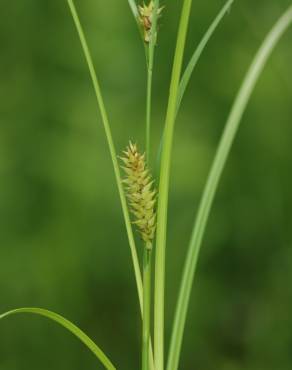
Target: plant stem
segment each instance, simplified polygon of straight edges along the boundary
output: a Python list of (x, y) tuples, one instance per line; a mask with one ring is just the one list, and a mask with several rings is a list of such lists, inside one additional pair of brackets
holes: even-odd
[(135, 19), (136, 21), (137, 19), (139, 14), (138, 13), (136, 2), (133, 0), (128, 0), (128, 2), (132, 12)]
[(186, 260), (176, 309), (171, 341), (167, 370), (177, 370), (178, 366), (186, 319), (189, 301), (200, 250), (209, 215), (219, 182), (242, 118), (252, 93), (270, 55), (284, 33), (292, 23), (292, 6), (291, 6), (279, 20), (267, 36), (252, 63), (240, 89), (233, 105), (214, 159), (202, 197), (193, 231)]
[(149, 46), (148, 53), (146, 52), (147, 76), (147, 85), (146, 108), (146, 159), (149, 166), (150, 164), (151, 137), (151, 116), (152, 94), (153, 70), (154, 63), (155, 49), (156, 42), (157, 36), (157, 25), (159, 4), (159, 0), (154, 0), (154, 4), (153, 15), (151, 30), (151, 36)]
[[(207, 45), (226, 13), (230, 10), (231, 6), (235, 0), (227, 0), (226, 2), (209, 27), (196, 48), (181, 78), (179, 88), (177, 105), (176, 114), (178, 114), (179, 109), (185, 93), (195, 68), (200, 60), (201, 56)], [(159, 168), (160, 163), (163, 144), (163, 139), (164, 133), (163, 131), (160, 141), (156, 163), (158, 168)]]
[(151, 249), (147, 249), (145, 246), (143, 254), (143, 317), (142, 340), (142, 370), (150, 370), (150, 365), (149, 361), (150, 359), (150, 333), (151, 311), (151, 260), (152, 254)]
[(183, 74), (180, 82), (178, 98), (177, 105), (177, 113), (179, 109), (184, 95), (188, 85), (193, 72), (202, 54), (211, 38), (212, 37), (223, 18), (230, 9), (232, 5), (235, 0), (227, 0), (226, 2), (205, 33), (202, 38), (194, 52)]
[(151, 133), (151, 111), (152, 91), (152, 66), (151, 68), (149, 63), (147, 69), (147, 87), (146, 108), (146, 159), (149, 166), (150, 157)]
[(158, 205), (157, 234), (156, 256), (155, 265), (155, 283), (154, 318), (154, 354), (156, 370), (164, 370), (164, 306), (165, 284), (165, 260), (166, 238), (168, 200), (170, 167), (172, 147), (174, 126), (176, 114), (176, 110), (179, 84), (182, 66), (184, 51), (192, 0), (184, 0), (178, 34), (171, 81), (169, 99), (165, 125), (165, 131), (161, 162)]

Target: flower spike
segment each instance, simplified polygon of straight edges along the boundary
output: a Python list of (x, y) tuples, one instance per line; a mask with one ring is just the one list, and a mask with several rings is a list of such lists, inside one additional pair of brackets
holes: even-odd
[[(142, 28), (143, 29), (144, 41), (147, 44), (149, 44), (151, 39), (151, 31), (154, 13), (154, 4), (153, 0), (151, 0), (148, 6), (143, 3), (143, 6), (138, 5), (138, 10), (139, 16), (138, 18)], [(164, 7), (160, 7), (157, 14), (158, 18), (161, 17), (161, 14)], [(157, 35), (155, 35), (156, 39)]]
[(156, 190), (153, 189), (153, 181), (149, 170), (147, 167), (145, 159), (145, 154), (141, 154), (138, 152), (137, 145), (130, 142), (127, 150), (123, 152), (125, 156), (121, 158), (123, 163), (122, 167), (126, 175), (125, 179), (123, 181), (130, 208), (130, 210), (134, 217), (133, 225), (134, 223), (139, 231), (143, 241), (145, 242), (147, 248), (151, 249), (156, 227), (156, 215), (155, 211), (156, 197)]

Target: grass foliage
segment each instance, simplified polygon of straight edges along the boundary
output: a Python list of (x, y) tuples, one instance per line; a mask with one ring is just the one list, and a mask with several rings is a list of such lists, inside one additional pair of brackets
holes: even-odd
[[(145, 4), (147, 15), (141, 18), (141, 11), (134, 0), (128, 0), (134, 19), (138, 26), (145, 51), (147, 71), (146, 102), (146, 119), (145, 140), (146, 156), (138, 153), (134, 144), (126, 159), (126, 169), (130, 186), (130, 206), (135, 215), (135, 224), (138, 226), (145, 244), (143, 261), (140, 266), (130, 214), (120, 170), (120, 166), (108, 116), (93, 61), (81, 23), (73, 0), (67, 0), (80, 41), (92, 82), (101, 119), (104, 129), (118, 190), (129, 242), (142, 317), (142, 370), (178, 370), (190, 298), (199, 256), (209, 217), (219, 183), (245, 110), (260, 76), (271, 54), (283, 35), (292, 24), (292, 6), (290, 6), (270, 31), (256, 54), (244, 79), (233, 104), (214, 158), (202, 196), (195, 221), (184, 266), (174, 319), (167, 364), (164, 358), (165, 352), (165, 271), (166, 263), (169, 184), (176, 117), (193, 72), (203, 52), (212, 36), (235, 0), (228, 0), (222, 7), (195, 50), (185, 70), (183, 72), (184, 54), (189, 25), (192, 0), (183, 0), (172, 69), (166, 117), (160, 148), (160, 165), (157, 216), (157, 226), (155, 212), (155, 195), (152, 190), (152, 181), (148, 174), (148, 170), (151, 147), (151, 130), (153, 75), (155, 56), (159, 34), (159, 19), (164, 10), (158, 0)], [(16, 314), (31, 314), (45, 317), (59, 324), (76, 336), (98, 359), (107, 370), (117, 369), (100, 348), (79, 328), (63, 317), (50, 311), (37, 308), (21, 308), (1, 314), (0, 320)], [(151, 270), (152, 248), (155, 254), (154, 300), (152, 300)], [(151, 336), (151, 317), (152, 307), (154, 311), (154, 352), (152, 351)], [(145, 28), (150, 36), (145, 42)], [(156, 244), (152, 243), (156, 227)]]

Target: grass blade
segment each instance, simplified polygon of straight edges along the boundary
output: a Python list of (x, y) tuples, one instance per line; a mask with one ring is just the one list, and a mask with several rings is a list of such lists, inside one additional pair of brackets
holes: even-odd
[(182, 10), (178, 33), (172, 73), (168, 105), (166, 118), (164, 139), (161, 162), (157, 220), (157, 235), (155, 265), (155, 285), (154, 308), (154, 354), (156, 370), (164, 370), (164, 307), (165, 285), (165, 261), (166, 239), (167, 218), (170, 168), (174, 127), (176, 114), (176, 106), (185, 45), (192, 2), (192, 0), (184, 0)]
[(63, 317), (53, 312), (44, 309), (36, 308), (22, 308), (18, 309), (12, 310), (0, 315), (0, 320), (12, 315), (19, 314), (29, 314), (38, 315), (49, 319), (56, 322), (72, 333), (76, 337), (95, 355), (104, 366), (108, 370), (115, 370), (115, 367), (101, 349), (80, 329), (75, 325)]
[(126, 200), (122, 184), (118, 161), (108, 118), (100, 88), (90, 52), (73, 0), (67, 0), (71, 11), (72, 15), (80, 40), (88, 66), (94, 89), (104, 128), (113, 166), (117, 185), (121, 203), (130, 247), (131, 251), (133, 264), (141, 311), (142, 313), (143, 301), (143, 293), (142, 280), (138, 257), (137, 254), (134, 237)]
[(137, 6), (135, 0), (128, 0), (128, 2), (134, 17), (137, 22), (138, 15), (138, 13)]
[(222, 20), (226, 14), (230, 9), (232, 5), (235, 0), (228, 0), (222, 8), (204, 35), (202, 39), (198, 45), (189, 62), (183, 75), (180, 83), (179, 90), (177, 105), (177, 111), (178, 111), (183, 97), (191, 77), (194, 70), (205, 48)]
[(202, 197), (193, 231), (185, 264), (183, 274), (175, 316), (170, 348), (168, 365), (167, 370), (177, 370), (178, 366), (184, 330), (191, 291), (199, 254), (210, 211), (214, 198), (225, 164), (227, 160), (242, 117), (255, 86), (263, 70), (270, 55), (284, 33), (292, 23), (292, 6), (290, 6), (283, 16), (277, 22), (266, 38), (259, 50), (245, 78), (233, 105), (220, 142), (217, 151)]
[(153, 70), (154, 64), (155, 48), (156, 44), (157, 22), (158, 18), (159, 0), (154, 0), (154, 6), (152, 23), (151, 32), (151, 37), (149, 45), (148, 53), (147, 74), (147, 83), (146, 106), (146, 151), (147, 161), (150, 165), (150, 148), (151, 126), (151, 114), (152, 92)]
[[(211, 24), (198, 45), (193, 54), (191, 58), (181, 79), (180, 83), (178, 96), (177, 103), (177, 109), (176, 113), (177, 115), (181, 105), (181, 103), (188, 85), (195, 68), (199, 62), (200, 58), (208, 43), (226, 14), (229, 10), (235, 0), (228, 0), (218, 14)], [(164, 133), (163, 133), (160, 141), (157, 158), (157, 166), (159, 166), (162, 150)]]
[(148, 63), (148, 49), (145, 45), (143, 38), (143, 31), (140, 23), (139, 16), (138, 8), (136, 3), (135, 0), (128, 0), (129, 5), (135, 20), (136, 24), (138, 28), (139, 33), (141, 37), (142, 43), (143, 41), (144, 49), (145, 53), (146, 63)]
[(144, 247), (143, 258), (143, 318), (142, 343), (142, 370), (149, 370), (149, 361), (151, 361), (151, 357), (149, 356), (150, 350), (150, 339), (151, 317), (151, 274), (152, 266), (151, 268), (152, 262), (151, 263), (152, 255), (152, 251)]

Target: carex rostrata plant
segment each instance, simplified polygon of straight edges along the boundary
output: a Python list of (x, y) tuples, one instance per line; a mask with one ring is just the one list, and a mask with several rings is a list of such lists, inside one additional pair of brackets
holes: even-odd
[[(159, 0), (154, 0), (138, 3), (134, 0), (127, 0), (134, 18), (137, 24), (145, 50), (147, 72), (145, 150), (140, 152), (136, 144), (130, 142), (123, 153), (117, 153), (115, 147), (107, 112), (86, 38), (73, 0), (64, 0), (69, 6), (90, 73), (111, 157), (125, 222), (132, 259), (142, 319), (142, 333), (141, 370), (178, 370), (189, 301), (199, 255), (210, 211), (219, 182), (245, 109), (260, 75), (264, 68), (269, 57), (283, 35), (292, 24), (292, 5), (288, 8), (274, 25), (261, 45), (244, 78), (231, 109), (204, 188), (191, 235), (181, 281), (173, 323), (169, 349), (165, 351), (164, 324), (165, 256), (167, 241), (167, 222), (170, 168), (174, 130), (178, 110), (191, 76), (203, 51), (220, 23), (236, 0), (226, 1), (200, 41), (184, 71), (182, 70), (185, 45), (189, 22), (192, 0), (181, 0), (182, 7), (174, 55), (165, 123), (161, 138), (159, 158), (160, 167), (158, 179), (152, 179), (149, 157), (151, 146), (151, 119), (152, 85), (155, 50), (158, 44), (160, 20), (167, 9), (168, 0), (161, 4)], [(8, 311), (0, 316), (0, 319), (16, 314), (25, 313), (40, 315), (55, 321), (71, 332), (92, 351), (106, 369), (113, 370), (117, 368), (105, 353), (78, 327), (63, 317), (53, 312), (39, 308), (21, 308)], [(142, 273), (136, 247), (134, 228), (138, 231), (139, 237), (143, 243), (143, 252)], [(151, 262), (155, 250), (154, 300), (151, 299)], [(152, 307), (154, 312), (154, 321), (153, 344), (150, 333)], [(167, 362), (163, 359), (167, 352)], [(124, 172), (123, 178), (120, 170)]]

